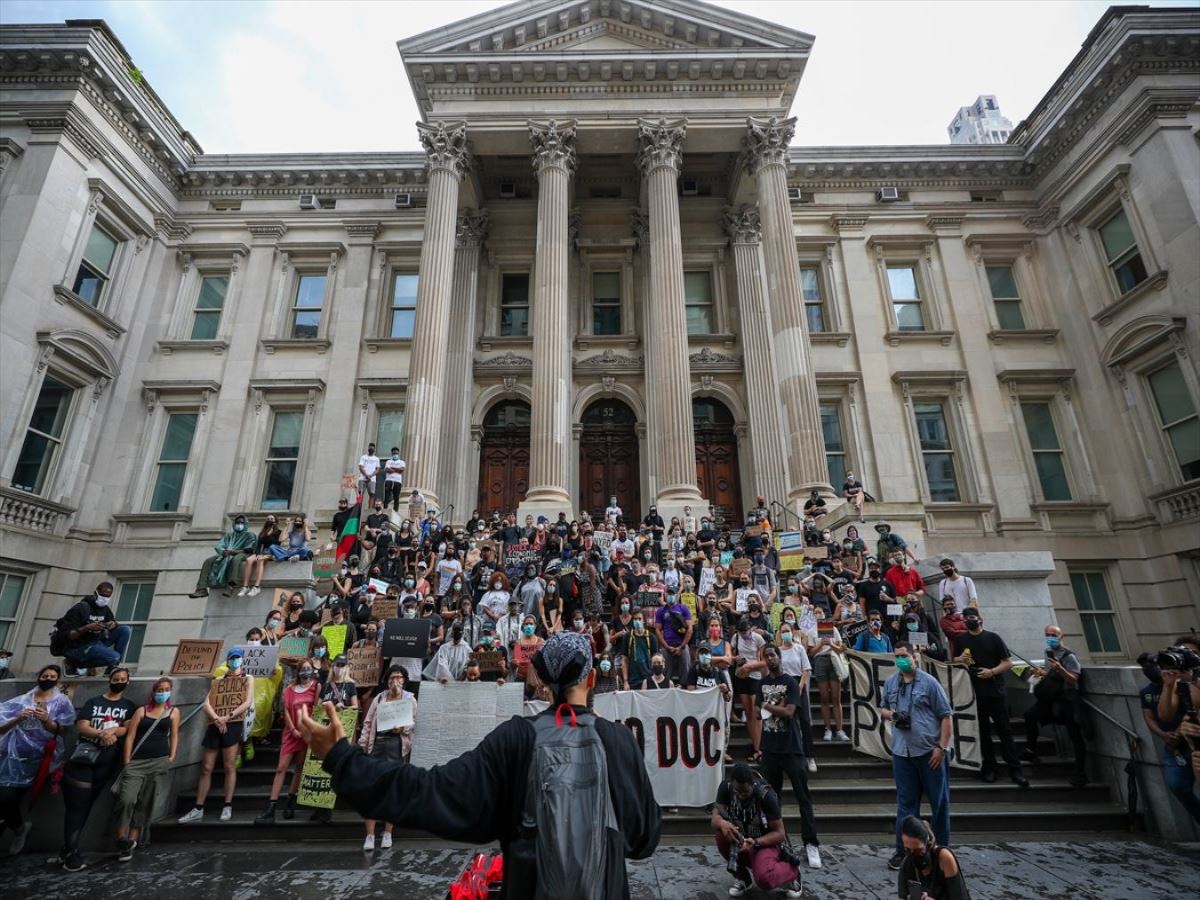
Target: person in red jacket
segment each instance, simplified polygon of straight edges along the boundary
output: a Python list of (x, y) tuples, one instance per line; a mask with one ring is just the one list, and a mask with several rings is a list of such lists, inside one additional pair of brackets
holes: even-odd
[(911, 565), (907, 556), (902, 556), (897, 563), (888, 567), (884, 575), (884, 580), (892, 586), (895, 591), (897, 597), (903, 597), (910, 593), (925, 593), (925, 584), (921, 576)]

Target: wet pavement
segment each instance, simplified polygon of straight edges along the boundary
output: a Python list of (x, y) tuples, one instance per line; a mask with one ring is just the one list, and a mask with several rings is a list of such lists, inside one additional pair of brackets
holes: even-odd
[[(0, 857), (6, 896), (17, 898), (53, 897), (57, 900), (158, 897), (215, 900), (279, 897), (325, 900), (338, 897), (438, 899), (470, 858), (471, 849), (419, 842), (365, 855), (358, 845), (342, 841), (323, 846), (319, 843), (164, 845), (139, 852), (131, 863), (120, 864), (112, 856), (88, 855), (89, 869), (68, 874), (35, 853), (16, 858)], [(975, 843), (955, 848), (975, 900), (1022, 900), (1069, 897), (1075, 900), (1163, 900), (1200, 896), (1200, 846), (1171, 845), (1120, 839)], [(731, 882), (714, 847), (674, 843), (661, 846), (652, 859), (629, 864), (632, 900), (712, 900), (725, 897)], [(862, 844), (833, 844), (823, 847), (824, 869), (804, 871), (805, 898), (828, 900), (896, 900), (896, 875), (885, 867), (891, 847)], [(753, 891), (747, 897), (770, 896)]]

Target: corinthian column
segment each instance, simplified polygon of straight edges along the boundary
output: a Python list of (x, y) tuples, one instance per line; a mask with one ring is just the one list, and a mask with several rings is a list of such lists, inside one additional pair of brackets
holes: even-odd
[(575, 122), (559, 123), (553, 120), (545, 123), (528, 122), (533, 151), (533, 165), (538, 177), (537, 235), (531, 320), (533, 343), (531, 446), (530, 451), (530, 489), (520, 507), (520, 515), (550, 512), (552, 520), (559, 510), (572, 516), (572, 502), (568, 491), (571, 439), (569, 418), (572, 382), (568, 292), (569, 238), (569, 187), (576, 160), (575, 147), (576, 131)]
[(745, 163), (750, 174), (756, 177), (771, 322), (773, 328), (777, 382), (784, 413), (789, 480), (787, 501), (796, 511), (811, 489), (816, 488), (832, 496), (825, 462), (816, 385), (812, 370), (793, 226), (787, 191), (787, 154), (796, 119), (785, 120), (749, 118), (745, 146)]
[(761, 224), (758, 210), (746, 206), (726, 212), (723, 223), (730, 240), (735, 266), (749, 416), (751, 456), (755, 493), (770, 499), (787, 498), (787, 459), (782, 428), (783, 418), (778, 396), (773, 388), (779, 381), (772, 337), (772, 325), (767, 303), (767, 292), (761, 244)]
[(656, 433), (650, 444), (656, 451), (653, 463), (657, 469), (657, 504), (664, 519), (682, 512), (683, 505), (691, 505), (697, 513), (704, 504), (697, 486), (679, 208), (676, 182), (679, 177), (686, 121), (639, 121), (637, 163), (645, 179), (648, 206), (650, 290), (644, 301), (646, 312), (645, 380), (655, 387), (647, 427)]
[(445, 378), (444, 360), (449, 334), (457, 210), (460, 180), (471, 163), (465, 123), (417, 123), (418, 133), (427, 155), (428, 199), (419, 269), (417, 302), (410, 362), (403, 444), (407, 465), (407, 489), (420, 490), (429, 505), (439, 506), (436, 494)]

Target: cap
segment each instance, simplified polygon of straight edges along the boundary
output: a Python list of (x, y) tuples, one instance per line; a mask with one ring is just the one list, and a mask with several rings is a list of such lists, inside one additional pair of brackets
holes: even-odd
[(366, 593), (378, 593), (378, 590), (376, 586), (369, 584), (366, 588)]
[(227, 659), (240, 658), (244, 658), (244, 651), (239, 647), (233, 647), (227, 653)]
[(346, 654), (338, 654), (333, 660), (333, 665), (343, 665), (347, 664), (348, 660)]
[(881, 533), (890, 531), (891, 529), (890, 525), (886, 523), (879, 523), (875, 525), (875, 530)]

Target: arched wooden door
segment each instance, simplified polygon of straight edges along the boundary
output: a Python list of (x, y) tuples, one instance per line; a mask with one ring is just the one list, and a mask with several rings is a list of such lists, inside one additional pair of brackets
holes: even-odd
[(526, 495), (529, 480), (531, 411), (529, 404), (523, 401), (505, 401), (491, 407), (484, 421), (481, 442), (478, 506), (481, 516), (496, 512), (502, 515), (514, 512)]
[(696, 398), (693, 402), (697, 480), (701, 493), (712, 504), (715, 521), (737, 528), (742, 524), (743, 508), (741, 494), (737, 438), (734, 431), (734, 417), (724, 404), (712, 398)]
[(593, 402), (584, 412), (581, 423), (579, 475), (580, 495), (580, 510), (589, 512), (595, 520), (601, 520), (611, 498), (615, 495), (627, 521), (640, 521), (640, 475), (636, 418), (632, 410), (620, 400), (606, 399)]

